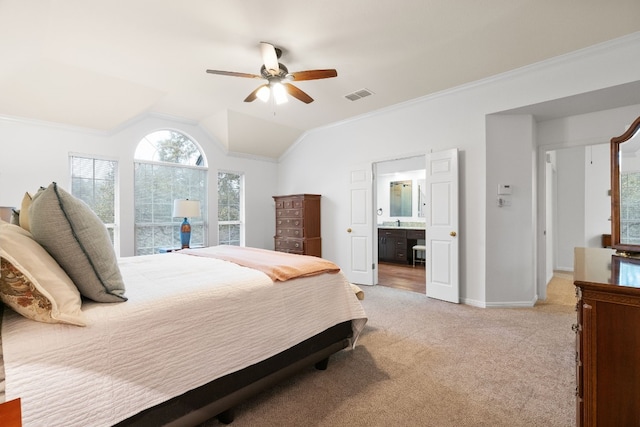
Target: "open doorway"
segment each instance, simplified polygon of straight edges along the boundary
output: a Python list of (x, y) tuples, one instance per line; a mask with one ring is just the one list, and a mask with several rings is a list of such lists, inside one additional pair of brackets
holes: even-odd
[(610, 165), (609, 152), (609, 144), (601, 144), (572, 147), (545, 151), (545, 234), (546, 238), (545, 277), (547, 283), (556, 275), (571, 275), (573, 271), (574, 247), (602, 247), (606, 245), (607, 237), (611, 231)]
[(426, 205), (424, 188), (426, 169), (424, 155), (377, 162), (373, 166), (374, 207), (375, 211), (377, 240), (375, 261), (377, 274), (376, 284), (426, 294), (426, 272), (425, 221), (424, 210)]

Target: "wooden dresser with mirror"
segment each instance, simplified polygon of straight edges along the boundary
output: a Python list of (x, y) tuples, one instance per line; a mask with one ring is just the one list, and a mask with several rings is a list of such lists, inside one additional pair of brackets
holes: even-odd
[(638, 117), (624, 134), (611, 139), (611, 218), (612, 224), (611, 249), (597, 248), (575, 248), (574, 281), (578, 298), (577, 308), (577, 323), (573, 326), (576, 333), (576, 397), (577, 409), (576, 420), (578, 426), (640, 426), (640, 117)]

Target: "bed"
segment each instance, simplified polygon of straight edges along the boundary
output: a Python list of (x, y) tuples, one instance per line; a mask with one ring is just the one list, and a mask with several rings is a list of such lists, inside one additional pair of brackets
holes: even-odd
[[(1, 337), (4, 378), (4, 400), (21, 399), (24, 426), (100, 426), (197, 425), (215, 416), (226, 423), (233, 421), (233, 409), (243, 400), (302, 368), (314, 365), (323, 370), (331, 354), (354, 346), (367, 318), (353, 288), (337, 267), (280, 278), (278, 274), (288, 275), (288, 259), (295, 264), (308, 257), (333, 265), (325, 260), (305, 256), (284, 254), (258, 249), (214, 247), (118, 259), (117, 266), (125, 287), (106, 296), (127, 299), (113, 303), (98, 302), (82, 297), (80, 310), (59, 298), (54, 309), (49, 308), (50, 321), (34, 321), (14, 309), (4, 308)], [(35, 247), (28, 249), (29, 258), (20, 261), (16, 255), (28, 234), (9, 224), (0, 224), (0, 259), (5, 283), (12, 277), (11, 264), (37, 262), (46, 256)], [(258, 261), (262, 253), (266, 267), (278, 264), (285, 269), (264, 269)], [(285, 257), (282, 263), (271, 260), (275, 254)], [(15, 241), (6, 242), (15, 230)], [(72, 280), (79, 287), (80, 277)], [(31, 283), (39, 279), (30, 276)]]

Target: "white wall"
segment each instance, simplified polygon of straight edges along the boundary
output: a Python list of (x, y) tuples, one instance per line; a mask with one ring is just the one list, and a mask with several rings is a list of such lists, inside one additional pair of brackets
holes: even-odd
[[(532, 120), (507, 138), (492, 140), (487, 137), (486, 119), (487, 115), (507, 110), (639, 80), (640, 76), (640, 37), (637, 35), (461, 88), (421, 99), (311, 132), (281, 159), (278, 184), (281, 193), (298, 192), (313, 192), (323, 195), (322, 219), (323, 241), (323, 255), (341, 265), (349, 265), (347, 226), (349, 213), (348, 188), (349, 171), (382, 159), (396, 158), (457, 147), (460, 151), (460, 295), (463, 302), (477, 305), (530, 304), (535, 294), (536, 270), (538, 254), (534, 252), (541, 228), (528, 222), (545, 213), (533, 201), (538, 191), (532, 143), (540, 138)], [(524, 192), (519, 201), (514, 194), (514, 206), (527, 212), (520, 221), (504, 224), (494, 219), (507, 212), (488, 204), (487, 191), (494, 192), (495, 178), (513, 184)], [(488, 171), (498, 171), (505, 167), (508, 158), (508, 172), (499, 178), (494, 176), (489, 183)], [(512, 249), (506, 259), (498, 256), (486, 257), (490, 253), (506, 253), (508, 248)], [(487, 153), (499, 153), (503, 155), (489, 157)]]
[[(543, 172), (540, 173), (539, 182), (541, 183), (539, 192), (538, 211), (544, 214), (539, 215), (538, 227), (541, 231), (537, 234), (542, 237), (539, 239), (538, 262), (539, 266), (538, 271), (538, 292), (540, 298), (546, 299), (546, 287), (542, 285), (548, 283), (553, 277), (555, 265), (555, 214), (556, 210), (555, 201), (556, 185), (555, 187), (556, 163), (556, 151), (550, 151), (548, 152), (540, 151), (539, 162), (544, 162)], [(544, 210), (541, 210), (541, 206), (544, 206)]]
[[(487, 212), (486, 231), (487, 250), (486, 257), (487, 266), (499, 266), (499, 268), (486, 268), (486, 284), (499, 283), (503, 286), (486, 286), (486, 302), (488, 306), (507, 306), (532, 305), (537, 298), (534, 276), (535, 268), (534, 246), (535, 226), (535, 181), (532, 177), (535, 163), (535, 123), (531, 115), (492, 115), (487, 118), (487, 156), (497, 167), (487, 168), (486, 181), (487, 189), (486, 208)], [(497, 202), (499, 184), (510, 184), (512, 195), (500, 197), (509, 201), (510, 205), (500, 207)], [(517, 134), (517, 144), (513, 138)]]
[(54, 181), (64, 188), (69, 188), (69, 153), (80, 153), (106, 157), (118, 160), (120, 185), (120, 256), (130, 256), (134, 254), (133, 156), (137, 143), (147, 134), (160, 129), (174, 129), (189, 135), (201, 146), (208, 161), (209, 173), (208, 189), (209, 199), (209, 242), (217, 243), (217, 170), (234, 171), (244, 173), (246, 190), (246, 245), (272, 249), (275, 218), (272, 196), (276, 194), (277, 166), (276, 162), (227, 156), (219, 143), (195, 124), (164, 117), (146, 116), (131, 123), (119, 131), (107, 134), (80, 129), (6, 119), (0, 119), (0, 206), (18, 206), (25, 192), (33, 193), (41, 186), (45, 186)]
[[(611, 188), (610, 173), (610, 144), (599, 144), (585, 147), (585, 246), (590, 247), (602, 247), (602, 234), (611, 234), (611, 197), (609, 193)], [(637, 112), (640, 116), (640, 105)]]
[(585, 167), (585, 151), (584, 147), (556, 150), (556, 206), (555, 247), (556, 251), (555, 264), (555, 270), (573, 271), (573, 265), (574, 247), (580, 247), (585, 246), (585, 206), (585, 178), (586, 174)]

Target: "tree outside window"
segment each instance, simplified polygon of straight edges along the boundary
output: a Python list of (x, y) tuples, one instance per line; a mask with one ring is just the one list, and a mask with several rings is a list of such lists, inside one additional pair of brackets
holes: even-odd
[(219, 244), (241, 246), (243, 243), (242, 233), (243, 229), (242, 207), (243, 193), (242, 195), (243, 183), (242, 177), (240, 174), (228, 172), (218, 172), (218, 214)]

